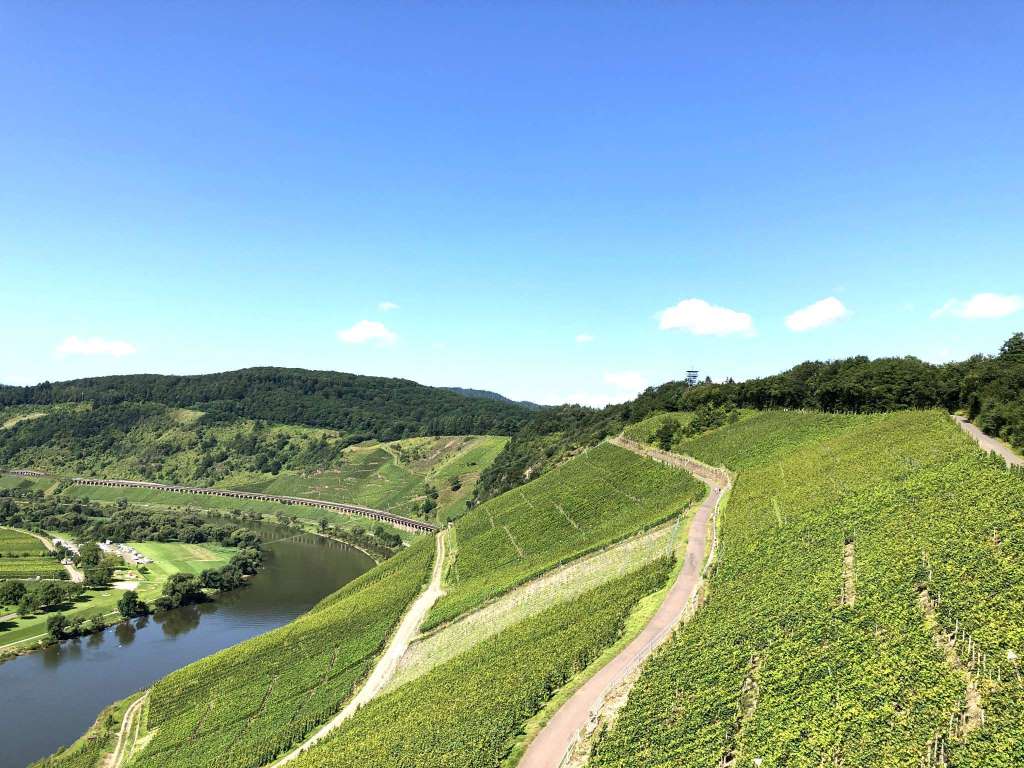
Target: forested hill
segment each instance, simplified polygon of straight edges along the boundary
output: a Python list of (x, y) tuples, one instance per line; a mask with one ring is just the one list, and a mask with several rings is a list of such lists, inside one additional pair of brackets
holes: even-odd
[(542, 409), (546, 407), (530, 401), (514, 401), (507, 397), (498, 393), (486, 390), (457, 387), (448, 387), (449, 390), (456, 393), (464, 396), (496, 400), (504, 402), (517, 404), (534, 411)]
[(241, 417), (283, 423), (336, 429), (363, 438), (373, 438), (384, 441), (423, 435), (482, 434), (511, 434), (531, 416), (529, 410), (507, 401), (465, 396), (444, 388), (429, 387), (404, 379), (363, 376), (346, 373), (265, 367), (194, 376), (174, 376), (146, 374), (89, 378), (24, 387), (0, 386), (0, 407), (26, 404), (37, 405), (87, 401), (99, 405), (149, 402), (204, 411), (208, 420)]

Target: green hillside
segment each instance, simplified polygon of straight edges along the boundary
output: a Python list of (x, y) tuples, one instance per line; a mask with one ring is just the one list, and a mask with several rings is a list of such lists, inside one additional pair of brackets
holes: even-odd
[[(12, 407), (0, 412), (10, 426), (0, 430), (0, 465), (31, 468), (66, 476), (107, 477), (226, 488), (347, 502), (389, 510), (401, 515), (436, 519), (443, 523), (464, 513), (480, 476), (508, 441), (503, 437), (463, 435), (408, 438), (392, 442), (351, 445), (351, 437), (334, 430), (239, 419), (211, 421), (201, 412), (151, 403), (123, 403), (99, 406), (84, 403), (75, 405)], [(67, 491), (78, 496), (128, 498), (134, 501), (181, 504), (180, 497), (155, 499), (158, 492), (87, 488)], [(229, 507), (245, 508), (238, 500), (226, 500)], [(205, 501), (190, 499), (190, 503), (202, 505)]]
[(429, 387), (407, 380), (335, 372), (265, 367), (194, 376), (135, 375), (100, 377), (22, 387), (0, 386), (0, 406), (30, 406), (90, 402), (98, 407), (127, 403), (145, 403), (204, 411), (213, 420), (243, 418), (334, 429), (352, 437), (352, 443), (368, 439), (391, 440), (414, 436), (456, 434), (508, 434), (530, 417), (528, 408), (503, 400), (464, 396), (448, 389)]
[(1024, 478), (982, 455), (943, 412), (921, 411), (868, 416), (765, 412), (676, 446), (711, 464), (723, 463), (739, 473), (722, 525), (720, 557), (711, 581), (707, 603), (646, 668), (613, 729), (599, 742), (592, 766), (903, 766), (938, 765), (929, 755), (945, 754), (949, 766), (1012, 766), (1024, 761), (1024, 733), (1019, 715), (1024, 698), (1017, 667), (1024, 640)]

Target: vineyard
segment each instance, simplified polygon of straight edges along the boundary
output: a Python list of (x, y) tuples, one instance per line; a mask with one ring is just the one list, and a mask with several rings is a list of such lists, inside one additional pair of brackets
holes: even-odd
[(739, 473), (722, 525), (719, 555), (705, 606), (646, 667), (612, 729), (599, 741), (590, 764), (596, 768), (692, 766), (917, 766), (921, 768), (1006, 768), (1024, 763), (1023, 685), (1019, 670), (1024, 634), (1024, 478), (980, 453), (944, 413), (919, 411), (866, 416), (792, 412), (764, 412), (683, 442), (677, 447), (710, 464), (725, 464)]
[(434, 553), (434, 539), (425, 537), (403, 552), (343, 587), (291, 624), (221, 652), (174, 672), (153, 687), (146, 717), (149, 740), (144, 751), (131, 762), (139, 768), (257, 768), (300, 741), (308, 732), (333, 717), (368, 671), (395, 625), (428, 577)]
[(526, 485), (484, 503), (459, 520), (454, 527), (454, 554), (449, 563), (446, 580), (447, 595), (438, 602), (425, 623), (427, 628), (442, 624), (555, 566), (664, 521), (681, 512), (704, 493), (704, 485), (689, 475), (606, 443), (584, 453)]
[(37, 538), (27, 533), (7, 528), (0, 528), (0, 558), (9, 557), (17, 557), (45, 555), (48, 551), (45, 545)]
[(48, 579), (59, 579), (66, 578), (67, 574), (58, 561), (48, 554), (46, 546), (37, 538), (26, 533), (6, 528), (0, 528), (0, 579), (30, 579), (38, 577)]
[(573, 674), (581, 670), (620, 635), (626, 618), (639, 599), (662, 586), (669, 570), (669, 561), (663, 558), (631, 574), (608, 583), (573, 600), (565, 601), (516, 625), (393, 692), (372, 701), (330, 737), (296, 760), (296, 768), (352, 767), (369, 768), (434, 768), (462, 766), (497, 766), (510, 751), (512, 741), (523, 725)]
[(425, 636), (410, 645), (388, 690), (399, 687), (517, 623), (540, 613), (558, 603), (574, 598), (670, 554), (679, 547), (679, 536), (685, 542), (685, 522), (672, 521), (588, 556), (573, 561), (517, 588)]

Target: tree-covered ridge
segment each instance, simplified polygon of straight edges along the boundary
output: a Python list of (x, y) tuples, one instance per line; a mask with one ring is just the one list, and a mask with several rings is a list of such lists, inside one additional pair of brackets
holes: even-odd
[(676, 445), (701, 460), (734, 468), (739, 473), (722, 521), (718, 562), (710, 579), (707, 603), (644, 670), (615, 726), (598, 745), (594, 768), (730, 765), (1015, 766), (1022, 764), (1024, 693), (1017, 670), (1024, 636), (1024, 596), (1018, 586), (1024, 577), (1024, 485), (1019, 474), (981, 453), (942, 411), (861, 415), (771, 411), (753, 415)]
[(529, 417), (529, 410), (516, 404), (494, 399), (464, 396), (445, 388), (428, 387), (405, 379), (363, 376), (338, 372), (264, 367), (196, 376), (134, 375), (100, 377), (22, 387), (0, 386), (0, 406), (86, 402), (99, 406), (123, 403), (150, 403), (203, 410), (211, 420), (238, 417), (341, 430), (355, 442), (368, 439), (389, 440), (425, 435), (474, 434), (510, 434)]
[(764, 409), (804, 409), (846, 413), (881, 412), (916, 408), (937, 408), (966, 411), (987, 433), (1002, 438), (1019, 449), (1024, 449), (1024, 333), (1018, 333), (1005, 342), (996, 356), (977, 355), (965, 361), (945, 364), (931, 364), (913, 357), (871, 359), (861, 356), (841, 360), (804, 362), (780, 374), (739, 382), (709, 383), (690, 386), (684, 381), (673, 381), (645, 391), (632, 401), (596, 410), (575, 405), (542, 410), (513, 435), (512, 439), (481, 479), (476, 496), (484, 500), (538, 476), (577, 451), (657, 413), (741, 408)]

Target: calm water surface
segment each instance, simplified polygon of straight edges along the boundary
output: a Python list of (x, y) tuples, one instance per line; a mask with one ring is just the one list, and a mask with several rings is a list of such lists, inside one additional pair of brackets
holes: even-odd
[(149, 685), (170, 672), (200, 658), (291, 621), (321, 599), (371, 567), (374, 561), (355, 549), (308, 535), (269, 544), (264, 568), (246, 587), (218, 597), (215, 602), (173, 610), (158, 617), (146, 617), (0, 664), (0, 768), (20, 768), (73, 742), (92, 724), (103, 707)]

